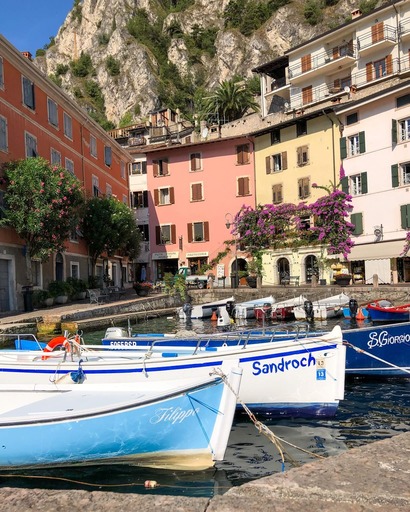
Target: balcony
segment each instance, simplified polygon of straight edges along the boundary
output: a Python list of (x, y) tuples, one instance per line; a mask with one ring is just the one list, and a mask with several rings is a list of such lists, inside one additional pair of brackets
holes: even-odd
[(288, 72), (289, 80), (294, 84), (300, 83), (319, 75), (330, 74), (338, 70), (351, 68), (355, 62), (356, 58), (356, 48), (352, 45), (344, 45), (334, 48), (330, 51), (313, 55), (308, 63), (304, 63), (303, 68), (300, 60), (298, 64), (289, 67)]
[(128, 146), (134, 146), (145, 145), (146, 143), (146, 139), (142, 136), (138, 136), (136, 137), (132, 137), (128, 138)]
[(358, 38), (357, 43), (357, 48), (359, 53), (361, 57), (372, 53), (377, 50), (386, 49), (389, 51), (397, 42), (397, 32), (395, 28), (388, 25), (384, 25), (377, 30), (371, 30), (365, 35)]
[(406, 41), (410, 39), (410, 18), (405, 18), (404, 20), (400, 22), (399, 29), (400, 33), (400, 37), (402, 41)]

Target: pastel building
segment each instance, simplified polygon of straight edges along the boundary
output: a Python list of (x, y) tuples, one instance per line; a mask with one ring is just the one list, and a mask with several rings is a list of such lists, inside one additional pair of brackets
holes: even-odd
[[(311, 191), (311, 184), (327, 185), (330, 181), (337, 184), (341, 165), (348, 176), (342, 184), (353, 196), (352, 222), (356, 225), (355, 236), (356, 245), (348, 262), (342, 262), (358, 282), (370, 282), (376, 273), (383, 282), (410, 280), (407, 260), (400, 257), (399, 246), (403, 246), (407, 225), (407, 204), (403, 174), (407, 168), (407, 82), (410, 75), (410, 0), (400, 0), (391, 2), (363, 16), (359, 10), (353, 11), (351, 20), (343, 25), (289, 50), (282, 56), (255, 69), (260, 76), (262, 119), (270, 125), (255, 133), (256, 202), (297, 203), (302, 199), (314, 200), (318, 192)], [(306, 247), (293, 251), (267, 251), (264, 262), (266, 281), (279, 284), (282, 271), (299, 277), (301, 282), (310, 282), (312, 274), (332, 280), (330, 265), (319, 272), (320, 260), (327, 256), (325, 248)]]
[[(148, 146), (143, 150), (147, 156), (147, 179), (149, 194), (149, 233), (153, 278), (162, 279), (167, 271), (175, 274), (180, 266), (188, 266), (194, 271), (201, 271), (201, 267), (215, 259), (219, 260), (214, 272), (216, 285), (230, 284), (230, 276), (237, 270), (246, 269), (247, 252), (243, 252), (236, 246), (232, 228), (227, 228), (226, 223), (231, 224), (235, 215), (243, 205), (255, 206), (254, 157), (253, 141), (246, 137), (217, 138), (201, 142), (167, 145), (157, 148)], [(226, 256), (221, 257), (227, 246), (226, 241), (231, 242)]]
[[(25, 57), (0, 36), (0, 164), (13, 160), (42, 156), (53, 164), (63, 166), (79, 179), (88, 194), (98, 196), (105, 195), (114, 196), (129, 205), (128, 170), (129, 155), (68, 96), (34, 66), (28, 53)], [(27, 284), (25, 280), (24, 241), (20, 240), (12, 229), (3, 227), (0, 231), (0, 311), (18, 310), (22, 305), (22, 286)], [(64, 280), (68, 277), (87, 279), (92, 272), (89, 261), (87, 247), (78, 231), (66, 243), (66, 252), (55, 254), (47, 264), (33, 259), (34, 279), (34, 288), (45, 288), (51, 280)], [(130, 263), (117, 257), (98, 260), (94, 273), (101, 278), (108, 267), (112, 279), (116, 285), (129, 285)], [(0, 203), (5, 192), (0, 189)]]

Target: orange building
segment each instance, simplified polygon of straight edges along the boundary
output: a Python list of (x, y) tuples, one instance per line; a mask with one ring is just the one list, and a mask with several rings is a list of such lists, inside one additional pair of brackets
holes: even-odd
[[(0, 164), (14, 160), (40, 156), (67, 169), (79, 179), (89, 195), (112, 196), (129, 205), (128, 165), (130, 161), (129, 155), (67, 95), (49, 79), (43, 75), (31, 61), (29, 53), (24, 56), (0, 35)], [(24, 243), (11, 228), (1, 228), (0, 233), (0, 312), (17, 310), (22, 308), (22, 286), (26, 285), (25, 278)], [(79, 232), (67, 241), (66, 252), (54, 255), (50, 261), (44, 264), (33, 260), (34, 288), (45, 288), (51, 280), (64, 280), (70, 276), (86, 280), (91, 273), (86, 245)], [(130, 266), (117, 257), (98, 261), (94, 272), (96, 276), (102, 278), (104, 272), (108, 271), (115, 285), (124, 285), (132, 279)], [(5, 191), (0, 190), (0, 205)]]

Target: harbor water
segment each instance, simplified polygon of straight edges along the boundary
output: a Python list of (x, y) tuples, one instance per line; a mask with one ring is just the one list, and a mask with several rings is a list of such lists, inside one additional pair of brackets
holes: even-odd
[[(230, 488), (273, 473), (284, 471), (315, 460), (319, 457), (330, 457), (356, 447), (410, 430), (410, 379), (394, 379), (383, 381), (356, 379), (346, 381), (345, 399), (340, 403), (336, 416), (330, 419), (279, 419), (262, 421), (277, 438), (284, 458), (270, 436), (260, 433), (246, 413), (236, 415), (224, 461), (218, 462), (215, 468), (206, 471), (194, 472), (149, 469), (127, 464), (112, 464), (84, 467), (74, 466), (67, 468), (0, 473), (0, 485), (27, 488), (105, 490), (115, 492), (165, 494), (198, 497), (209, 497), (226, 492)], [(186, 330), (198, 332), (211, 332), (217, 329), (210, 320), (195, 320), (188, 324), (173, 317), (163, 317), (142, 322), (130, 326), (133, 332), (176, 332)], [(351, 327), (347, 321), (339, 319), (325, 323), (316, 323), (315, 328), (329, 330), (338, 322), (345, 329)], [(84, 334), (85, 343), (99, 343), (105, 331), (98, 331)], [(157, 488), (145, 489), (144, 484), (148, 479), (158, 483)], [(248, 321), (247, 327), (255, 327), (255, 321)]]

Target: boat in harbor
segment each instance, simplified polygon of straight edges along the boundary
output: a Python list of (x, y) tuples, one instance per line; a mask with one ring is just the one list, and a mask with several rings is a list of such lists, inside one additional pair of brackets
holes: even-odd
[(32, 468), (116, 463), (121, 462), (142, 466), (172, 469), (202, 470), (212, 467), (215, 462), (223, 459), (228, 441), (234, 415), (242, 370), (234, 367), (227, 377), (227, 383), (219, 376), (197, 377), (189, 385), (176, 382), (164, 386), (157, 383), (97, 384), (85, 385), (49, 384), (0, 384), (0, 437), (2, 441), (0, 456), (0, 469)]
[(385, 323), (396, 322), (405, 322), (410, 320), (410, 303), (398, 305), (394, 305), (388, 301), (380, 301), (375, 303), (370, 303), (367, 307), (368, 315), (373, 322)]
[(312, 319), (319, 320), (325, 320), (341, 316), (343, 315), (343, 307), (349, 304), (350, 297), (343, 293), (337, 295), (318, 300), (313, 302), (307, 300), (302, 306), (295, 306), (293, 310), (295, 318), (298, 320)]
[[(112, 345), (90, 346), (80, 344), (75, 340), (68, 340), (67, 350), (40, 350), (36, 351), (8, 350), (0, 351), (0, 384), (14, 385), (18, 384), (73, 383), (83, 378), (83, 388), (88, 384), (160, 382), (165, 385), (177, 382), (189, 384), (192, 379), (206, 376), (214, 369), (224, 371), (236, 362), (243, 370), (240, 398), (252, 411), (271, 416), (333, 416), (344, 395), (345, 361), (345, 351), (340, 327), (336, 326), (334, 330), (322, 336), (307, 336), (299, 340), (268, 337), (260, 334), (253, 336), (246, 334), (241, 338), (235, 333), (225, 333), (220, 336), (199, 336), (196, 340), (191, 338), (191, 345), (182, 337), (168, 338), (155, 337), (115, 339)], [(165, 341), (170, 344), (161, 346)]]
[(197, 319), (210, 318), (213, 313), (217, 311), (218, 307), (231, 305), (232, 309), (236, 299), (232, 296), (227, 298), (216, 301), (192, 306), (190, 303), (186, 303), (181, 307), (177, 309), (177, 314), (179, 318), (184, 320), (191, 319)]
[(234, 308), (233, 313), (234, 318), (239, 319), (246, 319), (255, 318), (255, 308), (267, 304), (274, 304), (275, 300), (272, 295), (258, 299), (251, 300), (235, 304)]
[(281, 301), (272, 304), (271, 315), (271, 320), (289, 320), (294, 319), (294, 308), (297, 307), (303, 306), (307, 299), (304, 295), (300, 295), (283, 301)]

